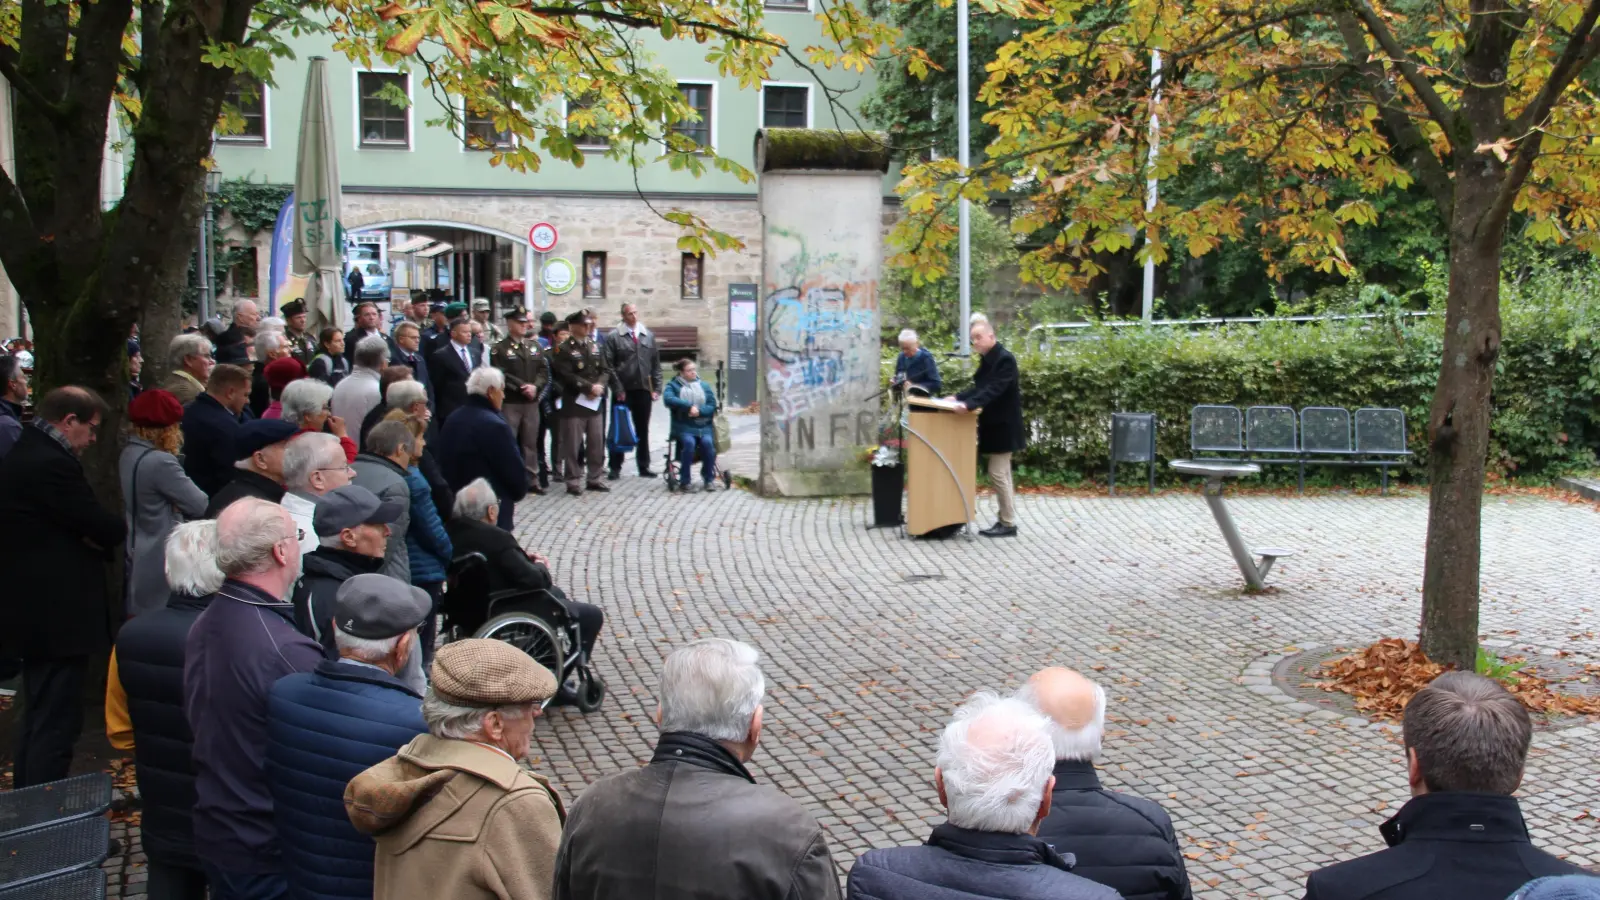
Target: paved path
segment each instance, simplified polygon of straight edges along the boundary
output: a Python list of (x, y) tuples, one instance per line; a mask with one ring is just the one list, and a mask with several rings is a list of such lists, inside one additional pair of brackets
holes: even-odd
[[(538, 724), (535, 766), (553, 777), (569, 800), (594, 778), (646, 761), (656, 736), (651, 717), (660, 661), (672, 647), (701, 636), (729, 636), (758, 646), (769, 682), (766, 734), (751, 769), (806, 804), (824, 823), (842, 872), (869, 847), (920, 842), (942, 817), (930, 779), (938, 734), (953, 706), (974, 689), (1006, 689), (1045, 664), (1077, 666), (1102, 682), (1110, 700), (1102, 778), (1111, 785), (1161, 801), (1175, 818), (1198, 898), (1301, 897), (1307, 870), (1383, 847), (1376, 827), (1407, 797), (1401, 747), (1387, 732), (1304, 717), (1243, 671), (1255, 660), (1299, 645), (1353, 643), (1414, 632), (1419, 615), (1425, 497), (1229, 498), (1246, 538), (1300, 550), (1274, 570), (1268, 595), (1242, 596), (1238, 574), (1199, 495), (1021, 499), (1019, 539), (914, 542), (893, 531), (867, 529), (871, 505), (864, 500), (770, 501), (739, 491), (681, 495), (626, 471), (611, 494), (536, 497), (518, 507), (518, 537), (550, 557), (559, 584), (608, 612), (596, 663), (612, 690), (603, 708), (589, 717), (562, 708)], [(1600, 663), (1595, 611), (1600, 573), (1600, 507), (1526, 498), (1491, 498), (1484, 514), (1484, 634), (1563, 649)], [(1537, 734), (1521, 798), (1537, 843), (1584, 865), (1600, 866), (1600, 797), (1594, 760), (1600, 757), (1600, 723)], [(737, 419), (734, 461), (754, 437), (753, 418)], [(107, 866), (142, 881), (142, 870), (119, 859)]]
[[(1407, 797), (1401, 748), (1386, 732), (1303, 718), (1239, 677), (1251, 660), (1301, 643), (1336, 644), (1415, 633), (1427, 501), (1419, 497), (1242, 498), (1230, 501), (1246, 536), (1300, 550), (1272, 574), (1273, 593), (1248, 598), (1204, 504), (1193, 494), (1107, 499), (1023, 498), (1018, 540), (925, 543), (866, 527), (871, 508), (864, 500), (766, 501), (744, 492), (669, 496), (659, 483), (625, 476), (611, 495), (542, 498), (520, 510), (518, 536), (551, 557), (559, 582), (609, 613), (598, 664), (614, 693), (591, 717), (558, 710), (536, 731), (542, 767), (571, 795), (593, 778), (646, 760), (656, 734), (650, 719), (659, 662), (672, 647), (699, 636), (724, 635), (760, 647), (769, 681), (767, 732), (753, 769), (812, 808), (825, 824), (842, 868), (868, 847), (918, 842), (941, 817), (930, 779), (938, 731), (963, 695), (980, 688), (1009, 688), (1044, 664), (1068, 664), (1094, 674), (1108, 689), (1110, 710), (1103, 777), (1111, 784), (1158, 800), (1172, 811), (1199, 897), (1300, 897), (1306, 870), (1383, 847), (1376, 826)], [(1594, 612), (1600, 518), (1593, 506), (1497, 497), (1485, 512), (1484, 632), (1558, 647), (1600, 662)], [(1538, 734), (1521, 797), (1537, 842), (1588, 866), (1600, 865), (1600, 800), (1593, 760), (1600, 757), (1600, 724)]]

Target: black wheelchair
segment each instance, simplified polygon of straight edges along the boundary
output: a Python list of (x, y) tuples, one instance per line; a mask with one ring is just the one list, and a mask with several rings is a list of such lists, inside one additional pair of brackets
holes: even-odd
[[(686, 463), (679, 458), (678, 442), (669, 438), (663, 475), (669, 493), (679, 490), (681, 486), (679, 482), (680, 467)], [(723, 363), (718, 362), (714, 392), (719, 408), (722, 402), (724, 383)], [(725, 490), (731, 488), (731, 473), (719, 464), (714, 465), (714, 480), (720, 480)], [(687, 466), (696, 467), (701, 460), (701, 456), (697, 453), (694, 459), (687, 461)]]
[(553, 673), (561, 686), (574, 681), (575, 706), (586, 715), (602, 706), (606, 686), (584, 653), (579, 623), (567, 608), (564, 595), (558, 588), (490, 590), (488, 563), (483, 554), (474, 552), (455, 558), (449, 567), (442, 607), (444, 622), (441, 633), (445, 642), (469, 637), (505, 641)]

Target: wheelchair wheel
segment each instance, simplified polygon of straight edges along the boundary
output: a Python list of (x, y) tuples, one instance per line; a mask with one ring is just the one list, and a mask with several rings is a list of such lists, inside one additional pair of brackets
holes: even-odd
[(677, 480), (670, 475), (670, 472), (665, 480), (667, 489), (669, 493), (673, 493), (677, 491), (679, 487)]
[(721, 470), (720, 474), (720, 478), (726, 491), (726, 489), (731, 489), (731, 473), (727, 470)]
[(578, 670), (579, 681), (575, 705), (580, 712), (586, 714), (592, 713), (600, 707), (604, 699), (606, 690), (604, 682), (592, 668), (585, 666)]
[(507, 643), (526, 654), (534, 661), (548, 670), (559, 681), (562, 674), (563, 649), (561, 639), (555, 630), (544, 620), (528, 612), (513, 611), (496, 616), (486, 623), (473, 637), (499, 640)]

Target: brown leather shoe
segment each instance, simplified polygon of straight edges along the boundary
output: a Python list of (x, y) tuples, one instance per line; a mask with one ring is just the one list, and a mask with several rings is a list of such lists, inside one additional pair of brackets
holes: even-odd
[(587, 489), (591, 491), (602, 492), (610, 492), (611, 488), (606, 484), (601, 482), (586, 484)]

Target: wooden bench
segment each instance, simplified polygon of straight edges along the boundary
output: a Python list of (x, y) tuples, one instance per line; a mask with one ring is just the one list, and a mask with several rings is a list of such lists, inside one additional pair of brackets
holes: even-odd
[(700, 351), (697, 326), (662, 326), (651, 329), (655, 336), (658, 349), (663, 360), (675, 360), (687, 357), (697, 357)]

